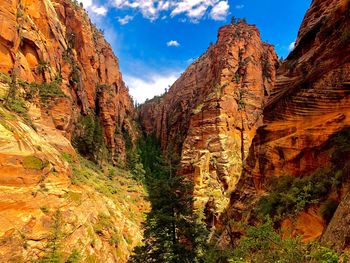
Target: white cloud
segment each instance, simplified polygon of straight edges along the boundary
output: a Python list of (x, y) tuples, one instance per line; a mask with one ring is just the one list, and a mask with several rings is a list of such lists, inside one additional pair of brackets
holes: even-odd
[(98, 15), (104, 16), (106, 15), (108, 10), (105, 7), (101, 6), (97, 7), (99, 6), (92, 5), (94, 6), (91, 6), (91, 11)]
[(236, 5), (235, 8), (238, 9), (243, 9), (244, 7), (244, 5), (242, 4), (238, 5)]
[(288, 48), (289, 51), (292, 51), (294, 49), (296, 41), (295, 43), (295, 41), (291, 43), (290, 44)]
[(175, 72), (167, 75), (163, 75), (153, 74), (150, 76), (148, 80), (141, 79), (141, 78), (129, 75), (124, 75), (123, 77), (127, 86), (129, 87), (129, 92), (136, 102), (142, 103), (147, 99), (151, 99), (156, 95), (160, 95), (164, 93), (165, 89), (169, 89), (169, 88), (176, 80), (179, 77), (180, 73), (175, 73)]
[(124, 25), (128, 23), (132, 20), (133, 20), (134, 17), (132, 16), (127, 15), (124, 17), (117, 17), (118, 22), (122, 25)]
[(180, 43), (177, 41), (175, 40), (171, 40), (166, 43), (167, 45), (167, 46), (171, 47), (169, 46), (178, 47), (180, 46)]
[(229, 9), (229, 5), (227, 1), (221, 1), (215, 5), (212, 9), (210, 13), (210, 17), (214, 20), (222, 21), (227, 19), (226, 18), (228, 14)]
[(79, 0), (83, 5), (83, 7), (95, 14), (100, 16), (104, 16), (106, 15), (108, 11), (106, 7), (102, 6), (95, 5), (93, 2), (93, 0)]
[[(205, 17), (209, 12), (209, 18), (216, 20), (224, 20), (228, 13), (229, 7), (228, 0), (111, 0), (115, 8), (120, 9), (133, 9), (141, 13), (143, 17), (152, 21), (153, 21), (159, 18), (164, 19), (164, 16), (168, 17), (172, 17), (181, 15), (187, 17), (189, 21), (193, 22), (197, 22), (201, 19)], [(83, 0), (88, 1), (90, 0)]]
[(202, 18), (209, 7), (212, 5), (212, 1), (206, 0), (181, 0), (183, 1), (179, 1), (174, 4), (174, 8), (171, 12), (171, 16), (173, 17), (180, 14), (184, 14), (191, 19), (191, 20), (196, 21)]

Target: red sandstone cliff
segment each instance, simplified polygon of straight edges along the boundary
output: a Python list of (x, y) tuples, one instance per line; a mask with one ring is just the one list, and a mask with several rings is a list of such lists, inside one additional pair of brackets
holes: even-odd
[(110, 46), (103, 37), (101, 33), (91, 22), (83, 8), (74, 5), (70, 0), (44, 1), (6, 1), (1, 4), (0, 15), (0, 72), (16, 75), (18, 79), (32, 83), (51, 83), (58, 75), (63, 79), (60, 86), (66, 97), (56, 98), (50, 104), (50, 111), (44, 110), (42, 106), (34, 103), (32, 107), (41, 107), (41, 112), (32, 117), (33, 121), (42, 121), (48, 126), (62, 131), (67, 138), (71, 138), (79, 114), (85, 114), (97, 112), (103, 123), (106, 144), (108, 145), (113, 156), (117, 153), (123, 158), (124, 153), (123, 146), (115, 136), (116, 127), (125, 129), (134, 137), (135, 130), (132, 126), (132, 120), (134, 113), (133, 105), (119, 70), (119, 64)]
[(214, 200), (219, 206), (219, 210), (226, 206), (228, 194), (233, 189), (240, 176), (243, 163), (246, 157), (257, 127), (261, 124), (262, 118), (261, 114), (265, 99), (270, 93), (275, 81), (275, 73), (278, 62), (273, 47), (261, 41), (259, 32), (256, 27), (241, 21), (236, 24), (224, 26), (219, 30), (216, 44), (210, 46), (206, 52), (192, 64), (188, 68), (163, 97), (154, 99), (141, 106), (140, 115), (141, 123), (144, 130), (147, 134), (155, 133), (161, 140), (163, 149), (170, 148), (181, 153), (181, 174), (193, 179), (195, 184), (194, 194), (199, 207), (203, 208), (209, 199)]
[(133, 125), (134, 107), (121, 76), (117, 59), (97, 28), (92, 25), (85, 11), (79, 6), (68, 0), (8, 0), (0, 2), (0, 205), (0, 262), (30, 262), (45, 258), (46, 261), (65, 261), (70, 256), (79, 256), (79, 262), (126, 262), (132, 250), (142, 239), (141, 221), (148, 205), (144, 200), (144, 193), (142, 188), (130, 178), (129, 172), (115, 168), (105, 163), (103, 169), (78, 157), (70, 141), (77, 132), (80, 116), (86, 115), (101, 121), (103, 139), (115, 161), (125, 159), (125, 148), (123, 138), (116, 134), (116, 129), (128, 133), (133, 140), (137, 132)]
[[(295, 48), (278, 70), (276, 83), (267, 102), (263, 112), (263, 126), (259, 128), (251, 146), (244, 172), (231, 198), (231, 204), (228, 210), (231, 217), (237, 220), (249, 220), (249, 214), (245, 212), (252, 210), (259, 199), (266, 191), (266, 183), (271, 176), (308, 176), (320, 168), (325, 167), (330, 163), (331, 138), (350, 125), (349, 91), (350, 69), (350, 32), (349, 1), (330, 0), (326, 1), (314, 0), (308, 11), (301, 26)], [(308, 239), (315, 239), (323, 233), (326, 225), (315, 211), (313, 209), (301, 213), (295, 222), (289, 226), (297, 234), (302, 234)], [(328, 230), (328, 241), (338, 239), (337, 243), (344, 243), (347, 231), (339, 237), (331, 236)], [(348, 187), (344, 186), (340, 193), (339, 200), (343, 199)], [(343, 224), (337, 216), (338, 220), (338, 227)], [(337, 227), (331, 222), (334, 232)], [(313, 230), (307, 227), (314, 224)]]
[[(146, 133), (154, 133), (160, 138), (164, 149), (174, 144), (181, 154), (181, 174), (191, 177), (195, 184), (194, 194), (201, 207), (208, 201), (207, 210), (213, 211), (213, 207), (220, 205), (218, 210), (224, 210), (225, 195), (233, 190), (230, 203), (224, 214), (237, 221), (249, 221), (258, 200), (267, 193), (266, 179), (275, 176), (308, 176), (320, 168), (330, 164), (331, 139), (350, 125), (349, 97), (350, 63), (350, 47), (349, 0), (314, 0), (306, 14), (298, 35), (295, 48), (275, 73), (277, 60), (272, 47), (261, 43), (256, 28), (243, 23), (227, 26), (220, 29), (217, 43), (209, 47), (208, 51), (190, 66), (163, 97), (154, 99), (141, 107), (141, 122)], [(294, 234), (303, 234), (305, 240), (312, 240), (320, 236), (325, 229), (326, 223), (319, 215), (317, 206), (312, 206), (301, 212), (294, 220), (287, 219), (280, 223)], [(339, 192), (334, 194), (340, 202), (344, 199), (329, 226), (323, 240), (334, 242), (338, 247), (347, 242), (348, 228), (343, 226), (348, 224), (347, 213), (346, 182)]]

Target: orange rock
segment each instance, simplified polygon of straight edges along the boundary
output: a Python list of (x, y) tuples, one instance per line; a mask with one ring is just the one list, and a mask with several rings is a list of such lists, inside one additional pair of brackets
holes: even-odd
[[(275, 84), (265, 105), (263, 113), (264, 117), (263, 124), (257, 131), (250, 148), (243, 174), (232, 196), (228, 210), (231, 217), (249, 221), (249, 214), (265, 191), (265, 178), (271, 176), (281, 176), (285, 175), (300, 176), (308, 176), (321, 167), (326, 166), (330, 163), (329, 153), (326, 149), (330, 138), (350, 125), (350, 114), (348, 84), (350, 77), (350, 39), (349, 34), (350, 22), (348, 1), (328, 0), (314, 0), (311, 5), (301, 26), (295, 48), (286, 59), (278, 70)], [(292, 232), (305, 234), (305, 240), (311, 240), (321, 235), (325, 227), (318, 217), (304, 210), (298, 217), (296, 224), (293, 228), (288, 220), (284, 222), (285, 228), (291, 228)]]
[(310, 207), (307, 211), (303, 211), (298, 214), (294, 220), (289, 218), (282, 221), (281, 226), (282, 237), (286, 238), (291, 237), (301, 236), (301, 237), (304, 242), (308, 242), (313, 241), (319, 238), (323, 233), (325, 229), (326, 225), (325, 221), (317, 214), (317, 207)]
[(193, 179), (195, 184), (194, 191), (198, 206), (203, 208), (210, 197), (215, 197), (221, 210), (228, 201), (228, 193), (233, 190), (242, 170), (242, 166), (247, 154), (256, 129), (262, 122), (262, 110), (265, 98), (270, 92), (275, 81), (275, 73), (278, 62), (273, 47), (261, 41), (259, 32), (255, 26), (241, 22), (236, 25), (230, 25), (220, 28), (216, 44), (210, 46), (206, 52), (192, 64), (188, 68), (163, 97), (154, 99), (142, 105), (140, 113), (141, 122), (144, 130), (149, 134), (154, 133), (161, 139), (163, 149), (172, 147), (181, 154), (181, 169), (180, 173)]
[[(115, 129), (128, 126), (127, 131), (134, 136), (136, 135), (135, 128), (128, 119), (134, 119), (134, 109), (132, 100), (124, 83), (119, 68), (119, 64), (110, 46), (103, 37), (101, 32), (92, 24), (85, 11), (78, 7), (74, 7), (70, 1), (64, 0), (43, 1), (33, 0), (24, 0), (19, 3), (12, 1), (5, 1), (0, 4), (0, 54), (1, 58), (0, 65), (0, 72), (10, 73), (15, 70), (18, 77), (29, 82), (52, 82), (58, 74), (62, 74), (62, 83), (61, 88), (68, 97), (55, 103), (51, 110), (43, 109), (40, 118), (44, 119), (46, 114), (51, 115), (54, 127), (64, 131), (66, 137), (70, 139), (79, 113), (95, 112), (96, 108), (100, 107), (100, 115), (105, 131), (105, 140), (111, 151), (112, 158), (116, 150), (115, 137)], [(97, 92), (97, 88), (99, 84), (109, 85), (111, 89)], [(67, 58), (68, 49), (71, 53), (71, 58)], [(72, 73), (74, 77), (76, 82), (72, 82)]]

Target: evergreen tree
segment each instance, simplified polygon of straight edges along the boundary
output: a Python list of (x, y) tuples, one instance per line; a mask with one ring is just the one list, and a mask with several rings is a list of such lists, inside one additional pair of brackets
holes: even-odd
[(146, 172), (146, 184), (152, 206), (152, 211), (148, 213), (144, 228), (144, 245), (135, 249), (135, 254), (131, 257), (130, 262), (169, 262), (173, 263), (182, 262), (200, 262), (206, 247), (206, 240), (207, 234), (205, 226), (201, 223), (193, 210), (193, 196), (192, 198), (193, 185), (185, 178), (176, 174), (176, 165), (173, 160), (177, 161), (174, 156), (165, 158), (162, 155), (159, 145), (154, 137), (149, 137), (140, 143), (141, 156)]

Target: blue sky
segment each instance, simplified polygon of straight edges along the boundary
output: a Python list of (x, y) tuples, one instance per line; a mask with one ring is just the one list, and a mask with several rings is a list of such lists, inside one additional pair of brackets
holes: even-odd
[(279, 56), (286, 57), (290, 51), (305, 13), (312, 0), (279, 1), (275, 0), (234, 0), (230, 1), (224, 0), (80, 0), (88, 11), (93, 21), (100, 28), (104, 30), (106, 39), (110, 42), (115, 53), (119, 59), (123, 77), (132, 95), (136, 101), (141, 102), (156, 95), (163, 93), (165, 89), (175, 81), (191, 62), (204, 52), (211, 42), (215, 43), (219, 27), (230, 22), (231, 16), (247, 19), (248, 23), (256, 24), (260, 30), (263, 41), (273, 44)]

